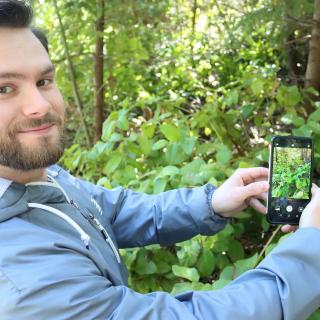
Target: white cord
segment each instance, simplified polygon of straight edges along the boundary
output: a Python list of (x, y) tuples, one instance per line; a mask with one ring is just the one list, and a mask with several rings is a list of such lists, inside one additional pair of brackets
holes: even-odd
[(48, 206), (37, 203), (28, 203), (28, 207), (33, 208), (37, 208), (45, 210), (50, 212), (58, 216), (63, 219), (70, 224), (73, 228), (77, 230), (81, 237), (81, 239), (84, 243), (86, 247), (88, 247), (90, 240), (90, 236), (73, 220), (68, 216), (59, 210)]

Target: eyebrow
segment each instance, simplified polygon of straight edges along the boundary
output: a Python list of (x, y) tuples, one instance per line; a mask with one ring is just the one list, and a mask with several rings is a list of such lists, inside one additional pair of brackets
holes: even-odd
[[(12, 72), (0, 72), (0, 79), (20, 79), (22, 80), (27, 78), (27, 76), (25, 74)], [(44, 76), (55, 72), (55, 68), (54, 65), (51, 64), (41, 71), (39, 75), (42, 76)]]

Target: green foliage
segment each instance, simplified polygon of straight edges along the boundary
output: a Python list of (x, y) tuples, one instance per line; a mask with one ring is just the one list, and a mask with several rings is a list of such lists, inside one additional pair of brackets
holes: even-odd
[(274, 155), (272, 190), (272, 196), (279, 198), (283, 197), (299, 199), (308, 199), (309, 197), (310, 174), (311, 166), (311, 149), (293, 148), (275, 148)]

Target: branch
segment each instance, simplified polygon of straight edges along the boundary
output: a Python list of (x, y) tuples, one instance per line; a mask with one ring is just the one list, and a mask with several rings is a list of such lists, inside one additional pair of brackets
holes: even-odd
[(249, 12), (246, 12), (242, 10), (239, 8), (233, 6), (228, 3), (222, 2), (221, 5), (225, 7), (233, 10), (244, 15), (248, 13)]
[(310, 28), (313, 24), (315, 22), (317, 22), (311, 19), (307, 20), (299, 19), (288, 14), (285, 14), (284, 17), (286, 20), (293, 21), (301, 26)]
[(304, 44), (310, 40), (311, 36), (312, 35), (306, 35), (304, 36), (290, 40), (286, 41), (286, 45), (293, 44), (293, 43), (297, 43)]
[(257, 259), (254, 267), (255, 268), (258, 264), (264, 253), (269, 245), (272, 241), (276, 235), (280, 230), (281, 229), (281, 225), (279, 226), (278, 226), (272, 234), (270, 238), (269, 238), (267, 242), (264, 246)]
[(88, 129), (85, 120), (83, 112), (84, 107), (83, 106), (80, 96), (78, 86), (76, 79), (75, 71), (69, 50), (68, 44), (66, 38), (65, 31), (57, 3), (57, 0), (53, 0), (53, 2), (58, 19), (63, 43), (65, 48), (69, 69), (71, 77), (73, 91), (77, 107), (80, 117), (81, 122), (85, 133), (86, 143), (87, 141), (87, 147), (90, 147), (90, 138)]
[[(72, 59), (76, 57), (85, 56), (90, 56), (92, 58), (94, 55), (94, 53), (90, 52), (78, 52), (76, 53), (70, 54), (70, 58)], [(59, 64), (67, 60), (67, 57), (63, 57), (65, 56), (62, 57), (58, 59), (52, 59), (52, 61), (55, 65), (58, 64)]]

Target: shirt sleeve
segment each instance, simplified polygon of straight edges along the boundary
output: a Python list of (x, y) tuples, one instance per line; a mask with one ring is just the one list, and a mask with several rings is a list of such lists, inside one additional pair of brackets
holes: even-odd
[[(138, 320), (206, 320), (211, 319), (228, 320), (232, 319), (241, 320), (298, 320), (307, 319), (309, 315), (320, 306), (320, 263), (319, 254), (320, 230), (313, 228), (306, 228), (297, 231), (277, 246), (260, 264), (257, 268), (245, 273), (221, 290), (211, 291), (191, 291), (175, 296), (162, 292), (155, 292), (147, 294), (140, 294), (125, 286), (113, 286), (108, 279), (95, 274), (84, 274), (69, 261), (62, 270), (69, 269), (75, 274), (78, 269), (80, 274), (71, 277), (62, 272), (56, 272), (57, 269), (47, 268), (46, 259), (39, 260), (46, 270), (46, 276), (35, 282), (33, 278), (37, 278), (38, 274), (33, 271), (31, 263), (28, 268), (24, 268), (24, 272), (30, 272), (33, 276), (28, 278), (32, 285), (26, 290), (19, 290), (0, 269), (0, 292), (1, 296), (0, 307), (2, 320), (21, 319), (45, 319), (49, 320), (62, 319), (104, 319), (121, 320), (125, 319)], [(80, 255), (74, 255), (73, 259), (80, 260)], [(54, 257), (53, 264), (58, 260)], [(70, 251), (63, 253), (70, 255)]]
[(120, 248), (138, 247), (158, 243), (162, 245), (169, 245), (189, 239), (198, 234), (205, 235), (212, 235), (218, 232), (224, 227), (228, 220), (214, 213), (211, 203), (211, 198), (215, 188), (210, 183), (200, 187), (190, 188), (182, 188), (161, 193), (157, 195), (152, 195), (136, 192), (119, 187), (111, 190), (79, 179), (73, 179), (73, 183), (79, 189), (83, 190), (93, 198), (102, 207), (102, 214), (108, 221), (111, 225), (118, 244)]

